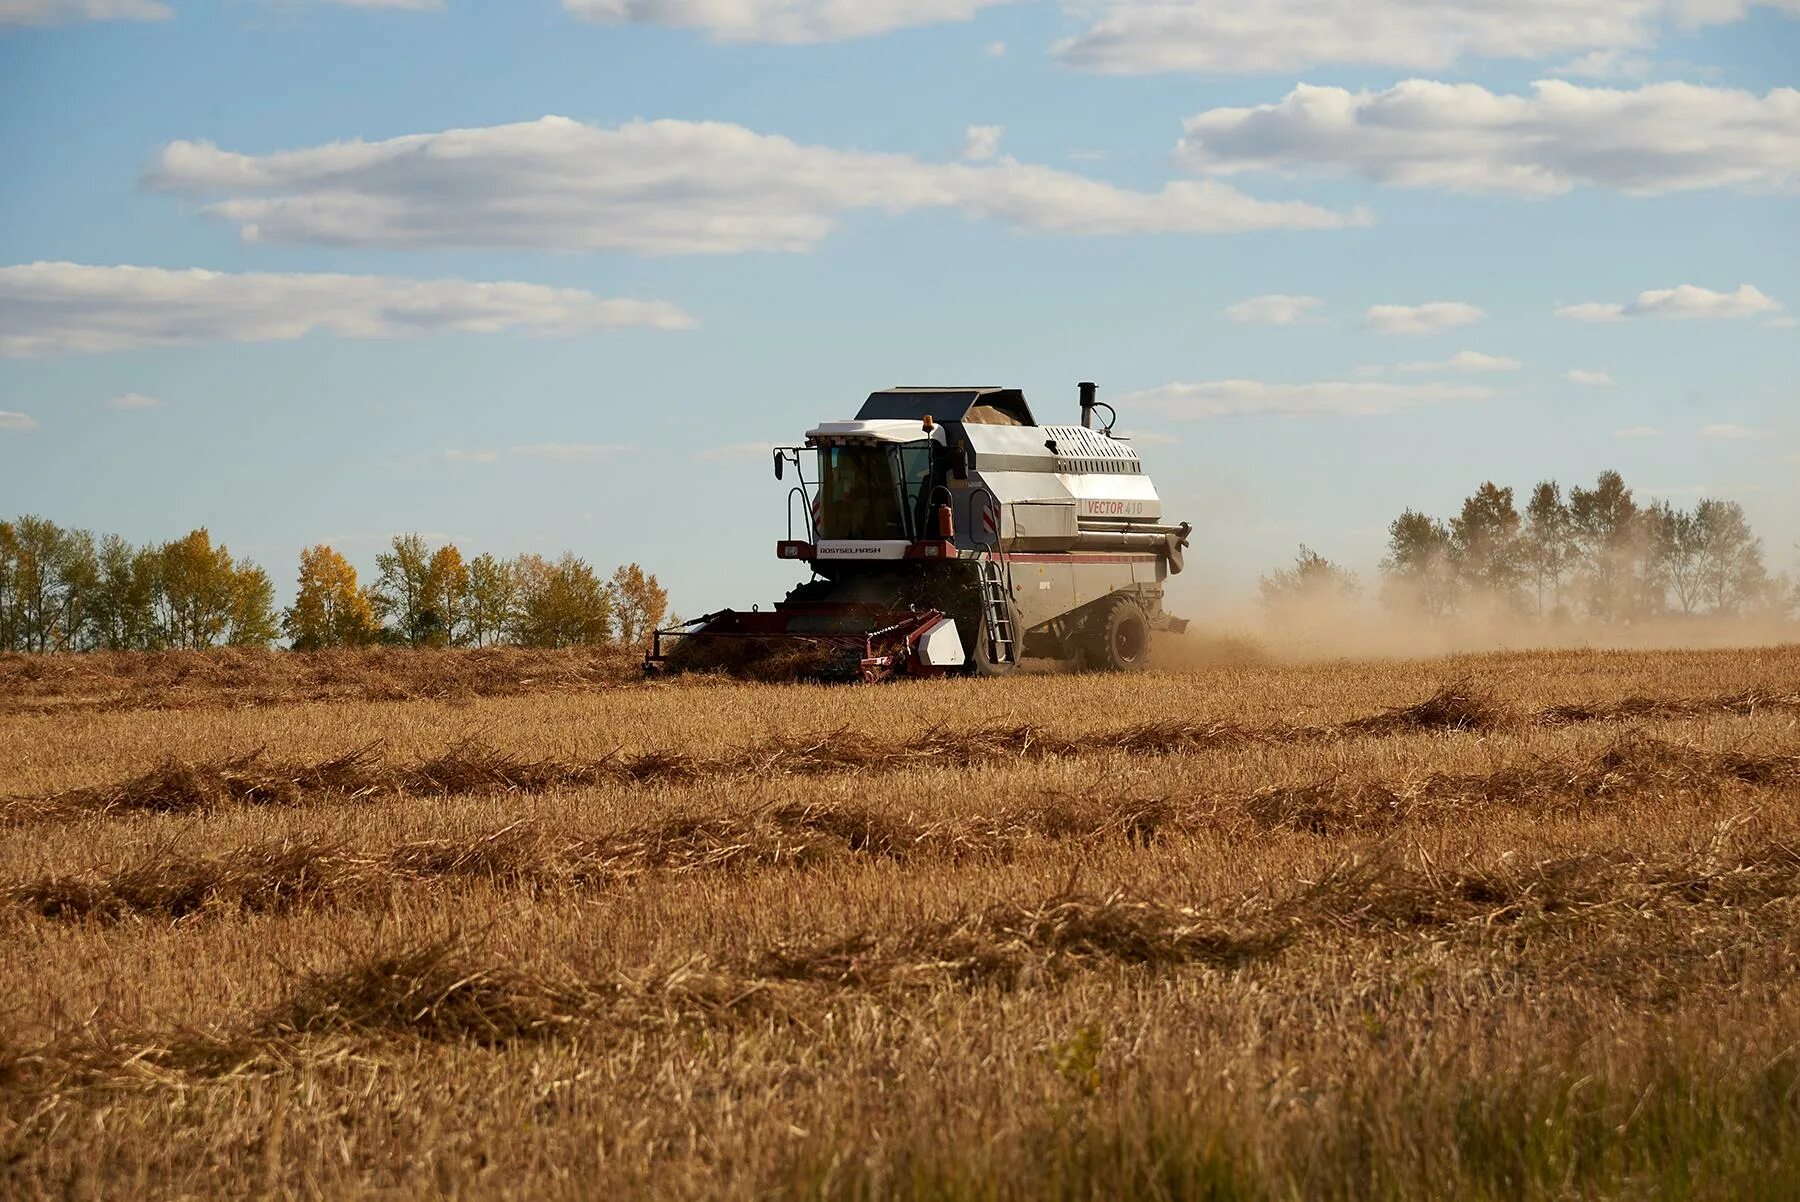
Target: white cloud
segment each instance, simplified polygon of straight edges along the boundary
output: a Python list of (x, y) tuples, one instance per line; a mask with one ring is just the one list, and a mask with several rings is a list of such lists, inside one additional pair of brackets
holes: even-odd
[(1486, 316), (1483, 310), (1466, 302), (1435, 301), (1413, 306), (1386, 304), (1370, 306), (1365, 315), (1365, 325), (1378, 332), (1397, 334), (1422, 334), (1476, 323)]
[(454, 449), (444, 451), (441, 456), (446, 462), (465, 463), (488, 463), (497, 462), (501, 457), (499, 452), (490, 450), (467, 450)]
[(1315, 312), (1325, 304), (1321, 298), (1305, 295), (1263, 294), (1236, 303), (1224, 309), (1224, 313), (1234, 321), (1249, 324), (1274, 325), (1294, 325), (1316, 320)]
[(165, 20), (175, 15), (169, 6), (156, 0), (0, 0), (0, 29), (9, 26), (44, 26), (82, 21), (119, 20)]
[(1007, 44), (1003, 41), (998, 40), (988, 44), (984, 49), (984, 53), (989, 57), (1003, 57), (1007, 52)]
[(1613, 386), (1616, 382), (1609, 372), (1581, 369), (1571, 369), (1564, 373), (1564, 379), (1579, 384), (1589, 386)]
[[(1186, 71), (1267, 74), (1332, 63), (1433, 70), (1468, 58), (1532, 59), (1598, 49), (1649, 47), (1667, 24), (1690, 28), (1739, 20), (1757, 0), (1357, 0), (1243, 0), (1229, 4), (1206, 0), (1064, 0), (1069, 12), (1092, 21), (1084, 31), (1054, 48), (1063, 62), (1078, 68), (1116, 74)], [(1793, 0), (1761, 0), (1787, 12), (1800, 11)]]
[(552, 442), (511, 447), (509, 453), (515, 456), (556, 461), (591, 461), (629, 452), (636, 449), (629, 444), (601, 444)]
[(965, 161), (983, 161), (993, 159), (997, 154), (1000, 141), (1004, 133), (1004, 125), (969, 125), (966, 131), (965, 144), (960, 157)]
[(1591, 51), (1564, 64), (1555, 70), (1555, 75), (1603, 79), (1641, 79), (1649, 74), (1655, 64), (1648, 58), (1616, 47)]
[(573, 251), (619, 249), (655, 254), (809, 251), (831, 232), (836, 216), (859, 209), (898, 213), (943, 207), (1032, 230), (1070, 234), (1219, 233), (1268, 228), (1336, 228), (1369, 220), (1297, 202), (1260, 201), (1216, 181), (1177, 181), (1153, 193), (1131, 191), (1050, 168), (1006, 160), (980, 165), (927, 163), (908, 156), (807, 146), (731, 124), (662, 120), (598, 128), (558, 116), (532, 122), (407, 136), (374, 143), (345, 142), (261, 156), (224, 152), (209, 142), (176, 142), (165, 147), (145, 173), (146, 186), (192, 195), (226, 195), (205, 210), (238, 225), (247, 239), (399, 247), (527, 247)]
[(513, 330), (540, 335), (571, 335), (627, 325), (676, 330), (694, 325), (693, 319), (672, 303), (629, 299), (604, 299), (584, 291), (513, 282), (490, 283), (331, 274), (244, 273), (44, 262), (0, 268), (0, 357), (25, 357), (63, 352), (89, 353), (208, 342), (285, 341), (319, 330), (350, 338), (389, 339), (446, 331), (485, 333)]
[(1187, 119), (1177, 158), (1192, 170), (1219, 176), (1254, 171), (1354, 174), (1385, 184), (1536, 196), (1559, 194), (1578, 186), (1605, 187), (1640, 196), (1719, 187), (1785, 191), (1800, 182), (1800, 90), (1776, 87), (1760, 98), (1747, 91), (1673, 82), (1622, 90), (1550, 80), (1536, 82), (1529, 96), (1492, 93), (1482, 86), (1414, 79), (1375, 93), (1301, 84), (1277, 103), (1248, 108), (1218, 108)]
[(17, 431), (28, 431), (36, 428), (38, 424), (35, 419), (26, 414), (14, 411), (0, 410), (0, 430)]
[(968, 20), (980, 10), (1014, 0), (563, 0), (564, 9), (579, 17), (608, 24), (642, 24), (705, 31), (714, 41), (801, 44), (835, 41), (882, 34), (899, 28)]
[(162, 402), (154, 397), (139, 393), (126, 393), (111, 398), (107, 403), (109, 407), (118, 410), (143, 410), (161, 406)]
[(1119, 397), (1118, 406), (1153, 409), (1171, 418), (1198, 419), (1250, 414), (1301, 415), (1338, 414), (1366, 416), (1387, 414), (1437, 404), (1483, 400), (1493, 395), (1490, 389), (1466, 385), (1428, 384), (1404, 385), (1362, 381), (1330, 381), (1296, 384), (1285, 384), (1239, 379), (1190, 383), (1180, 382)]
[(1711, 424), (1700, 427), (1699, 433), (1702, 438), (1714, 440), (1739, 440), (1754, 438), (1756, 431), (1738, 424)]
[(1663, 433), (1659, 428), (1651, 426), (1633, 426), (1613, 431), (1613, 437), (1619, 439), (1637, 439), (1658, 437)]
[(1129, 442), (1137, 446), (1156, 447), (1178, 445), (1182, 442), (1180, 436), (1154, 431), (1133, 431), (1128, 433), (1122, 432), (1122, 436)]
[(695, 452), (694, 458), (705, 462), (737, 462), (771, 458), (775, 444), (768, 442), (751, 441), (705, 449)]
[(1397, 366), (1396, 370), (1403, 373), (1441, 373), (1446, 372), (1477, 373), (1508, 372), (1520, 370), (1523, 365), (1518, 359), (1466, 350), (1457, 353), (1446, 360), (1404, 363)]
[(1767, 328), (1778, 329), (1790, 329), (1800, 326), (1800, 319), (1792, 315), (1782, 315), (1772, 318), (1764, 323)]
[(1734, 292), (1724, 293), (1693, 285), (1681, 285), (1675, 288), (1643, 291), (1632, 303), (1588, 302), (1563, 306), (1556, 310), (1558, 315), (1574, 320), (1593, 323), (1620, 321), (1628, 318), (1651, 317), (1682, 319), (1737, 319), (1780, 310), (1782, 304), (1750, 284), (1742, 284)]

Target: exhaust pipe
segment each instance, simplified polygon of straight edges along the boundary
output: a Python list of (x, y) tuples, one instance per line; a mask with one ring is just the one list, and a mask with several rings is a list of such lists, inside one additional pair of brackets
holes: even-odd
[(1080, 400), (1080, 425), (1085, 428), (1093, 429), (1093, 411), (1095, 407), (1097, 387), (1096, 383), (1083, 381), (1078, 384)]

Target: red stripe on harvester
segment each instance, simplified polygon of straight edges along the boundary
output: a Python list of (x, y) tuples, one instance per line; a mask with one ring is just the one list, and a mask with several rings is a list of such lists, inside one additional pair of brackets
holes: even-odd
[(1132, 553), (1087, 553), (1083, 554), (1053, 553), (1026, 554), (1020, 553), (1001, 553), (1000, 558), (1011, 562), (1034, 563), (1117, 564), (1137, 562), (1156, 562), (1159, 557), (1153, 554), (1147, 555)]

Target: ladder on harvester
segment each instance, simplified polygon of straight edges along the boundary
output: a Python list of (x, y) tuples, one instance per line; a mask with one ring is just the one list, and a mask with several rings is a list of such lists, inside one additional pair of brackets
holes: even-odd
[(980, 561), (980, 577), (983, 617), (987, 635), (987, 645), (994, 651), (997, 662), (1016, 664), (1018, 660), (1013, 623), (1010, 612), (1008, 583), (1002, 563), (996, 554), (982, 554)]

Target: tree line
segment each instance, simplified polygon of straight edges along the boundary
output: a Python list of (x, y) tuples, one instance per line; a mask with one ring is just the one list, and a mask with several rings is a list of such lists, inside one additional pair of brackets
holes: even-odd
[[(1738, 503), (1706, 497), (1684, 510), (1663, 499), (1640, 505), (1618, 472), (1605, 471), (1591, 488), (1575, 486), (1565, 493), (1555, 480), (1537, 483), (1520, 513), (1512, 488), (1484, 482), (1447, 521), (1410, 508), (1389, 524), (1387, 552), (1381, 563), (1380, 601), (1391, 610), (1441, 620), (1476, 606), (1561, 620), (1579, 615), (1598, 622), (1620, 622), (1656, 616), (1784, 617), (1800, 605), (1800, 587), (1767, 569), (1761, 544)], [(1294, 566), (1262, 577), (1264, 603), (1277, 607), (1297, 601), (1344, 599), (1361, 591), (1354, 574), (1303, 546)]]
[(553, 561), (535, 553), (504, 561), (486, 553), (466, 562), (454, 543), (430, 550), (420, 535), (395, 536), (389, 548), (375, 558), (379, 576), (372, 586), (360, 587), (354, 567), (332, 547), (321, 544), (302, 551), (295, 604), (282, 615), (282, 630), (296, 650), (386, 642), (412, 646), (485, 646), (503, 644), (537, 647), (643, 643), (667, 614), (667, 592), (636, 563), (620, 566), (604, 581), (586, 561), (568, 552)]
[(419, 534), (398, 535), (376, 561), (379, 574), (372, 586), (360, 586), (353, 565), (325, 543), (302, 551), (294, 606), (279, 611), (269, 575), (248, 558), (236, 558), (203, 527), (173, 541), (136, 547), (116, 535), (64, 528), (42, 517), (28, 515), (0, 523), (0, 651), (43, 652), (266, 647), (284, 637), (295, 650), (380, 644), (411, 646), (483, 646), (501, 644), (537, 647), (642, 643), (667, 614), (667, 594), (655, 578), (634, 563), (621, 566), (603, 580), (589, 563), (569, 552), (554, 560), (531, 553), (505, 561), (484, 553), (467, 562), (453, 544), (429, 549)]

